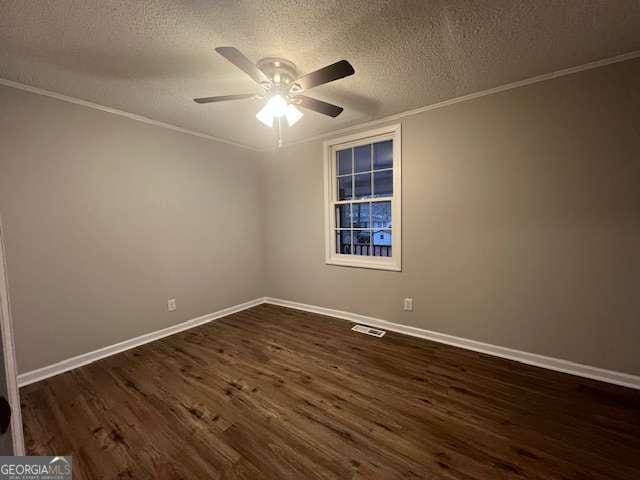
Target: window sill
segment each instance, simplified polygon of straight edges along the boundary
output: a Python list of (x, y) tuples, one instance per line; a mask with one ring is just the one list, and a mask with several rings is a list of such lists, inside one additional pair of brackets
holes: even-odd
[(334, 258), (336, 257), (324, 260), (327, 265), (345, 266), (345, 267), (364, 268), (391, 271), (402, 271), (401, 266), (392, 261), (369, 261), (360, 259), (344, 258)]

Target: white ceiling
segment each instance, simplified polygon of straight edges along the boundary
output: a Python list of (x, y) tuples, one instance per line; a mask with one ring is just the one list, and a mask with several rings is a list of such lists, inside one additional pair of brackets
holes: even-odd
[(257, 148), (268, 148), (274, 145), (273, 131), (253, 118), (260, 105), (254, 100), (204, 105), (195, 104), (191, 98), (257, 91), (251, 80), (212, 50), (217, 46), (235, 46), (254, 61), (267, 56), (280, 56), (295, 62), (302, 74), (344, 58), (356, 68), (355, 76), (312, 90), (308, 94), (346, 107), (342, 115), (334, 120), (309, 111), (297, 125), (285, 132), (285, 141), (296, 141), (336, 129), (549, 72), (640, 49), (640, 0), (490, 1), (437, 1), (315, 0), (241, 1), (29, 0), (0, 0), (0, 77), (108, 106)]

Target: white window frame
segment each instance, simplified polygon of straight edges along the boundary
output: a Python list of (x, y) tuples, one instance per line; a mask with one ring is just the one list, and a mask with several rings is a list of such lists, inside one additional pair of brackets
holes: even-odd
[[(396, 124), (326, 141), (323, 145), (324, 155), (324, 195), (325, 217), (325, 264), (395, 271), (401, 271), (402, 221), (401, 204), (401, 124)], [(392, 219), (392, 257), (362, 256), (336, 253), (335, 214), (335, 206), (337, 202), (336, 167), (336, 152), (342, 149), (386, 140), (393, 140), (393, 196), (363, 199), (363, 201), (391, 201)]]

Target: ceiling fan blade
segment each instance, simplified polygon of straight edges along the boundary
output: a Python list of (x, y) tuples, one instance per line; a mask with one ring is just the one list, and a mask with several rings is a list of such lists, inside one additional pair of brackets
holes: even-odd
[(305, 90), (343, 78), (347, 77), (355, 73), (355, 70), (349, 62), (345, 60), (340, 61), (324, 67), (320, 69), (302, 76), (295, 81), (297, 84)]
[(224, 57), (233, 64), (252, 78), (256, 83), (260, 84), (264, 82), (269, 82), (269, 80), (263, 72), (257, 68), (257, 66), (252, 62), (237, 49), (233, 47), (217, 47), (215, 49), (217, 53)]
[(193, 100), (197, 103), (202, 104), (217, 102), (220, 102), (232, 100), (238, 100), (251, 98), (255, 96), (255, 94), (239, 94), (235, 95), (218, 96), (210, 97), (196, 98)]
[(296, 103), (307, 109), (315, 111), (319, 113), (333, 117), (337, 117), (344, 109), (341, 107), (331, 104), (325, 102), (314, 98), (301, 95), (295, 95)]

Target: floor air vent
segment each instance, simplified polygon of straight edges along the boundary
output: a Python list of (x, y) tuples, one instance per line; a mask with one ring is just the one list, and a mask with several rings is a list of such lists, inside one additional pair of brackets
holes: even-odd
[(386, 331), (376, 329), (362, 325), (356, 325), (351, 329), (354, 331), (358, 332), (377, 337), (381, 337), (385, 335)]

